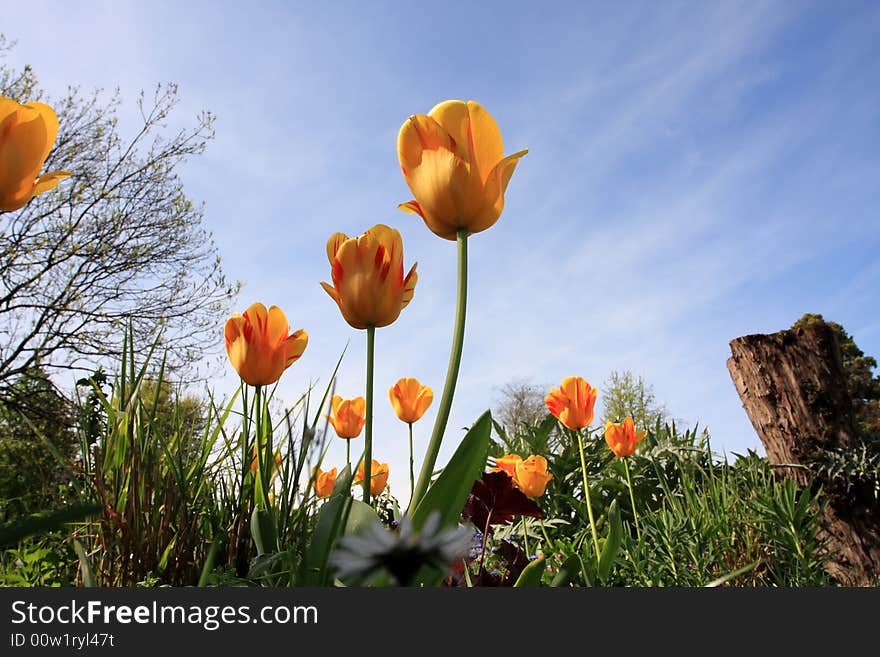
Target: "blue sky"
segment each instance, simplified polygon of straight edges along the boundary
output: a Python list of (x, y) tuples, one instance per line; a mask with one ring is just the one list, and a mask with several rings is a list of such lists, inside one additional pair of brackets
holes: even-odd
[[(337, 391), (347, 397), (363, 393), (365, 335), (348, 327), (318, 282), (330, 279), (324, 244), (333, 232), (359, 233), (379, 222), (396, 227), (404, 237), (406, 265), (417, 259), (420, 278), (413, 301), (393, 326), (377, 331), (376, 457), (390, 463), (393, 493), (408, 497), (406, 432), (387, 404), (387, 390), (400, 376), (416, 376), (440, 395), (448, 357), (454, 301), (455, 245), (431, 234), (418, 218), (395, 210), (397, 203), (411, 199), (395, 155), (396, 134), (404, 119), (448, 98), (476, 99), (497, 118), (509, 153), (528, 148), (509, 186), (504, 214), (493, 228), (470, 239), (470, 303), (463, 364), (441, 462), (450, 455), (463, 428), (498, 398), (498, 386), (516, 378), (553, 386), (570, 374), (601, 385), (612, 370), (630, 370), (645, 377), (675, 417), (710, 427), (715, 447), (729, 452), (762, 451), (725, 367), (729, 341), (739, 335), (778, 331), (809, 311), (843, 324), (867, 353), (880, 356), (880, 230), (880, 5), (872, 2), (750, 2), (540, 3), (530, 2), (364, 3), (100, 2), (14, 4), (4, 10), (4, 33), (19, 43), (5, 61), (15, 67), (31, 63), (45, 88), (57, 96), (69, 84), (122, 90), (122, 130), (133, 129), (136, 95), (161, 81), (179, 82), (182, 100), (170, 124), (190, 124), (202, 108), (217, 113), (217, 140), (182, 172), (189, 196), (205, 203), (207, 227), (214, 235), (229, 277), (245, 282), (237, 307), (242, 310), (254, 301), (282, 306), (294, 327), (310, 331), (310, 347), (282, 378), (278, 395), (292, 401), (312, 380), (324, 385), (344, 345), (350, 340)], [(425, 448), (437, 402), (416, 427), (417, 455)], [(229, 393), (238, 381), (229, 368), (215, 389)], [(333, 465), (345, 457), (338, 440), (327, 459)]]

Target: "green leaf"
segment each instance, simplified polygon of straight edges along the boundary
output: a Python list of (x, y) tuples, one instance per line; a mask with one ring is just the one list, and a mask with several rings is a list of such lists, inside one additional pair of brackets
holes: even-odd
[(584, 567), (581, 559), (578, 555), (574, 555), (566, 559), (553, 579), (550, 586), (553, 587), (562, 587), (566, 586), (574, 581), (578, 574), (584, 571)]
[(86, 553), (82, 545), (78, 540), (74, 539), (73, 544), (74, 549), (78, 557), (83, 580), (84, 587), (96, 587), (90, 562)]
[(96, 504), (74, 505), (49, 512), (35, 514), (0, 526), (0, 547), (7, 547), (12, 546), (22, 539), (35, 534), (42, 534), (61, 529), (68, 523), (81, 521), (90, 516), (97, 514), (101, 510), (101, 506)]
[(258, 504), (253, 511), (251, 519), (251, 531), (252, 537), (257, 548), (258, 555), (274, 552), (277, 550), (277, 540), (274, 520), (272, 512)]
[(616, 499), (611, 504), (608, 511), (608, 520), (609, 532), (602, 548), (598, 569), (599, 579), (603, 581), (607, 579), (619, 552), (623, 535), (623, 528)]
[(308, 549), (300, 565), (299, 586), (326, 586), (329, 582), (328, 563), (329, 557), (339, 537), (347, 526), (349, 514), (354, 501), (350, 494), (352, 475), (350, 468), (346, 466), (338, 475), (331, 495), (318, 512), (315, 527)]
[(467, 433), (445, 468), (428, 490), (412, 514), (414, 529), (421, 529), (431, 512), (437, 509), (441, 514), (441, 528), (457, 523), (474, 481), (479, 478), (485, 467), (488, 454), (492, 424), (491, 412), (486, 410)]
[(533, 560), (525, 567), (513, 587), (540, 587), (543, 571), (545, 566), (544, 561), (544, 555), (542, 554)]

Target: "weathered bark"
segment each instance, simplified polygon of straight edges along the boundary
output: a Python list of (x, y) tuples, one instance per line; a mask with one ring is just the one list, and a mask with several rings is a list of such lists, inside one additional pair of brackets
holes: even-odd
[[(816, 463), (825, 449), (851, 449), (859, 444), (838, 343), (833, 331), (826, 325), (820, 324), (764, 335), (749, 335), (734, 339), (730, 344), (732, 356), (727, 362), (729, 371), (748, 415), (765, 448), (769, 462), (782, 466), (779, 471), (802, 487), (817, 481)], [(875, 500), (854, 496), (846, 497), (832, 494), (829, 498), (824, 525), (827, 532), (829, 552), (826, 569), (841, 585), (874, 585), (880, 578), (880, 510)]]

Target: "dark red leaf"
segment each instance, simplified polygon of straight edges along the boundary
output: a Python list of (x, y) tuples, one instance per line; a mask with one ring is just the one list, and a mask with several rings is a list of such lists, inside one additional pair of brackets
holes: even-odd
[(506, 472), (489, 472), (483, 474), (481, 479), (474, 482), (471, 493), (462, 512), (463, 520), (472, 522), (480, 531), (484, 531), (488, 525), (502, 524), (510, 522), (517, 516), (542, 517), (540, 507), (514, 486), (512, 479)]

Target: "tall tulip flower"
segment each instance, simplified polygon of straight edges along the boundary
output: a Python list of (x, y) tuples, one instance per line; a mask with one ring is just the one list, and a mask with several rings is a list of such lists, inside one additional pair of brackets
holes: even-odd
[(606, 421), (605, 436), (606, 442), (613, 453), (617, 456), (623, 458), (632, 456), (635, 451), (636, 445), (647, 435), (647, 431), (636, 431), (634, 421), (632, 417), (626, 417), (622, 423), (614, 423), (610, 421)]
[(514, 481), (516, 484), (525, 495), (531, 498), (539, 497), (544, 494), (546, 486), (553, 476), (548, 471), (548, 464), (545, 457), (537, 455), (533, 455), (516, 463), (515, 468)]
[(626, 417), (622, 423), (606, 422), (605, 435), (606, 442), (613, 453), (618, 457), (622, 458), (630, 494), (631, 502), (635, 520), (637, 536), (640, 540), (640, 532), (638, 519), (627, 458), (633, 455), (637, 444), (647, 435), (647, 431), (636, 431), (633, 417)]
[(345, 320), (355, 329), (365, 329), (388, 326), (397, 319), (401, 311), (412, 299), (417, 279), (415, 263), (405, 277), (403, 271), (403, 243), (399, 232), (380, 223), (358, 237), (350, 238), (342, 233), (336, 233), (328, 239), (327, 252), (331, 267), (332, 286), (324, 282), (320, 283), (324, 289), (338, 305)]
[(399, 130), (397, 146), (399, 161), (405, 180), (416, 199), (399, 205), (402, 210), (420, 215), (430, 230), (444, 239), (455, 240), (459, 231), (464, 230), (471, 234), (486, 230), (498, 220), (504, 207), (504, 194), (518, 162), (528, 151), (524, 150), (505, 157), (500, 129), (492, 116), (479, 103), (472, 101), (448, 100), (438, 104), (426, 114), (412, 115)]
[(416, 378), (400, 378), (389, 390), (389, 395), (392, 406), (398, 418), (409, 426), (410, 472), (410, 491), (414, 491), (414, 465), (413, 442), (413, 424), (421, 418), (434, 399), (432, 388), (422, 385)]
[(350, 441), (359, 436), (366, 422), (366, 401), (362, 396), (351, 399), (344, 399), (338, 395), (333, 395), (331, 399), (332, 415), (325, 416), (333, 427), (339, 437), (346, 440), (346, 460), (350, 466)]
[(448, 100), (438, 104), (426, 114), (417, 114), (409, 117), (400, 128), (397, 144), (399, 162), (405, 180), (415, 199), (399, 205), (402, 210), (420, 215), (430, 230), (444, 239), (456, 240), (458, 255), (458, 282), (457, 305), (449, 367), (428, 449), (410, 505), (414, 507), (427, 490), (448, 420), (460, 365), (464, 334), (467, 290), (467, 235), (486, 230), (498, 220), (504, 208), (504, 193), (519, 160), (528, 150), (523, 150), (505, 157), (500, 129), (491, 114), (475, 101)]
[(21, 208), (32, 198), (55, 187), (59, 181), (71, 175), (68, 171), (61, 171), (39, 174), (55, 142), (59, 125), (54, 109), (44, 103), (32, 102), (21, 104), (12, 99), (0, 96), (0, 211), (13, 211)]
[[(367, 361), (365, 458), (367, 479), (371, 479), (372, 454), (373, 376), (375, 329), (393, 323), (412, 298), (417, 281), (416, 264), (404, 277), (402, 240), (398, 231), (378, 223), (359, 237), (351, 238), (342, 233), (336, 233), (328, 239), (327, 253), (331, 266), (332, 286), (324, 282), (320, 284), (337, 304), (345, 320), (353, 327), (367, 330)], [(364, 487), (364, 501), (369, 504), (370, 488)]]
[(283, 311), (274, 305), (267, 310), (262, 303), (254, 303), (242, 314), (236, 313), (227, 320), (224, 331), (227, 354), (234, 368), (245, 383), (254, 386), (270, 385), (278, 381), (285, 369), (301, 357), (308, 343), (308, 333), (300, 329), (289, 335), (289, 323)]
[(562, 382), (559, 389), (553, 388), (544, 400), (549, 411), (559, 419), (561, 423), (571, 430), (576, 431), (590, 425), (594, 417), (594, 408), (599, 392), (581, 377), (566, 377)]
[(373, 496), (378, 496), (386, 487), (389, 475), (389, 466), (385, 463), (381, 463), (374, 459), (371, 462), (370, 472), (365, 472), (365, 462), (361, 462), (358, 468), (355, 478), (355, 483), (362, 483), (368, 480), (370, 481), (369, 489)]
[(545, 403), (548, 409), (563, 425), (574, 433), (577, 437), (580, 454), (584, 490), (591, 527), (594, 546), (597, 562), (599, 558), (599, 546), (591, 504), (590, 495), (581, 429), (587, 428), (594, 419), (594, 408), (598, 394), (597, 390), (582, 378), (570, 376), (564, 379), (558, 389), (552, 388), (550, 393), (545, 397)]
[(316, 495), (321, 498), (328, 497), (333, 491), (337, 475), (337, 469), (335, 468), (325, 472), (318, 468), (316, 469), (313, 486), (316, 492)]

